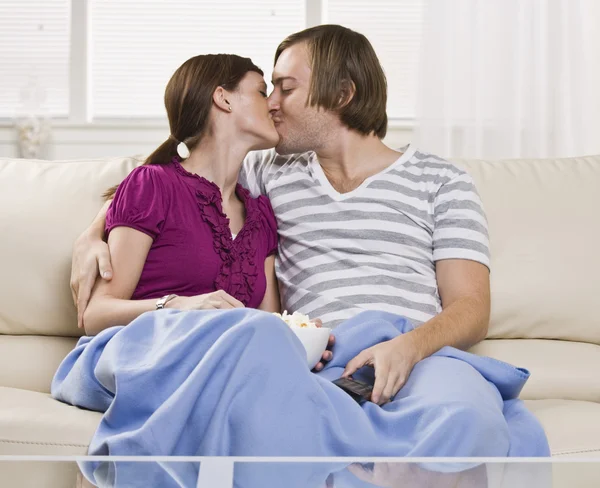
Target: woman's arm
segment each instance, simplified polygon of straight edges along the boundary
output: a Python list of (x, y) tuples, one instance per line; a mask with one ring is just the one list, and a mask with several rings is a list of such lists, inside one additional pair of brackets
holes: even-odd
[(280, 299), (278, 285), (274, 267), (275, 259), (275, 255), (271, 255), (265, 261), (265, 272), (267, 284), (265, 295), (261, 303), (258, 308), (264, 311), (281, 313)]
[(83, 324), (88, 335), (95, 335), (106, 328), (117, 325), (126, 325), (144, 312), (154, 310), (156, 300), (130, 300), (137, 285), (149, 251), (153, 241), (151, 237), (144, 233), (128, 227), (117, 227), (109, 234), (108, 245), (113, 265), (113, 278), (109, 281), (99, 278), (94, 286), (89, 303), (83, 315)]

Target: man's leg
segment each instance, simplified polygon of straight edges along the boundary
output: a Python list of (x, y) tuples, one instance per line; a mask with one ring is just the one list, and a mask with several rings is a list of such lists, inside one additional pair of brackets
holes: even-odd
[(503, 401), (497, 389), (485, 379), (471, 365), (456, 359), (434, 356), (425, 359), (416, 365), (407, 382), (395, 397), (393, 402), (383, 407), (392, 411), (397, 409), (414, 414), (414, 431), (415, 447), (409, 456), (443, 456), (478, 457), (507, 456), (509, 449), (509, 436), (508, 427), (503, 414)]

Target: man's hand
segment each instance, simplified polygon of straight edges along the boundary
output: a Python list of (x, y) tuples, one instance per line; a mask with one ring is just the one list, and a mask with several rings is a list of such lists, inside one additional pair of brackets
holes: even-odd
[(391, 399), (406, 382), (415, 364), (421, 360), (430, 356), (446, 345), (466, 350), (485, 338), (489, 321), (490, 301), (489, 271), (487, 267), (477, 262), (459, 259), (449, 259), (436, 261), (436, 275), (440, 297), (442, 302), (442, 312), (410, 332), (399, 336), (387, 342), (381, 343), (363, 351), (347, 364), (343, 376), (348, 377), (361, 367), (368, 365), (374, 367), (376, 380), (372, 394), (372, 401), (381, 405)]
[(92, 236), (87, 234), (82, 234), (76, 241), (73, 248), (72, 265), (70, 285), (74, 302), (77, 308), (78, 315), (77, 318), (79, 328), (83, 327), (83, 315), (89, 301), (92, 290), (99, 273), (106, 280), (112, 280), (112, 269), (108, 245), (101, 238)]
[[(331, 360), (333, 356), (331, 349), (335, 342), (335, 337), (330, 334), (327, 347), (325, 352), (323, 353), (321, 361), (319, 361), (313, 370), (317, 372), (322, 370), (327, 362)], [(322, 323), (321, 319), (316, 319), (313, 321), (318, 328), (322, 327)]]
[(382, 405), (394, 397), (407, 380), (415, 364), (421, 359), (414, 341), (408, 332), (389, 341), (380, 343), (362, 351), (347, 364), (341, 377), (348, 377), (364, 366), (372, 366), (375, 370), (375, 382), (371, 397), (372, 402)]

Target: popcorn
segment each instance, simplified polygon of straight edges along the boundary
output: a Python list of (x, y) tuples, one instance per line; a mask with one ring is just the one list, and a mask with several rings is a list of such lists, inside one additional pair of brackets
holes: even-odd
[(291, 327), (310, 328), (317, 328), (316, 324), (310, 320), (309, 316), (308, 316), (297, 311), (290, 315), (286, 309), (283, 314), (273, 313), (280, 318), (285, 322)]

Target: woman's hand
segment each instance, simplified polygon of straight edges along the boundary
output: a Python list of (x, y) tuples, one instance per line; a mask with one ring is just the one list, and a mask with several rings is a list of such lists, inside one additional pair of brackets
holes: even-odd
[(178, 296), (167, 302), (164, 308), (168, 308), (182, 310), (200, 310), (245, 308), (244, 304), (222, 290), (218, 290), (214, 292), (190, 297)]

